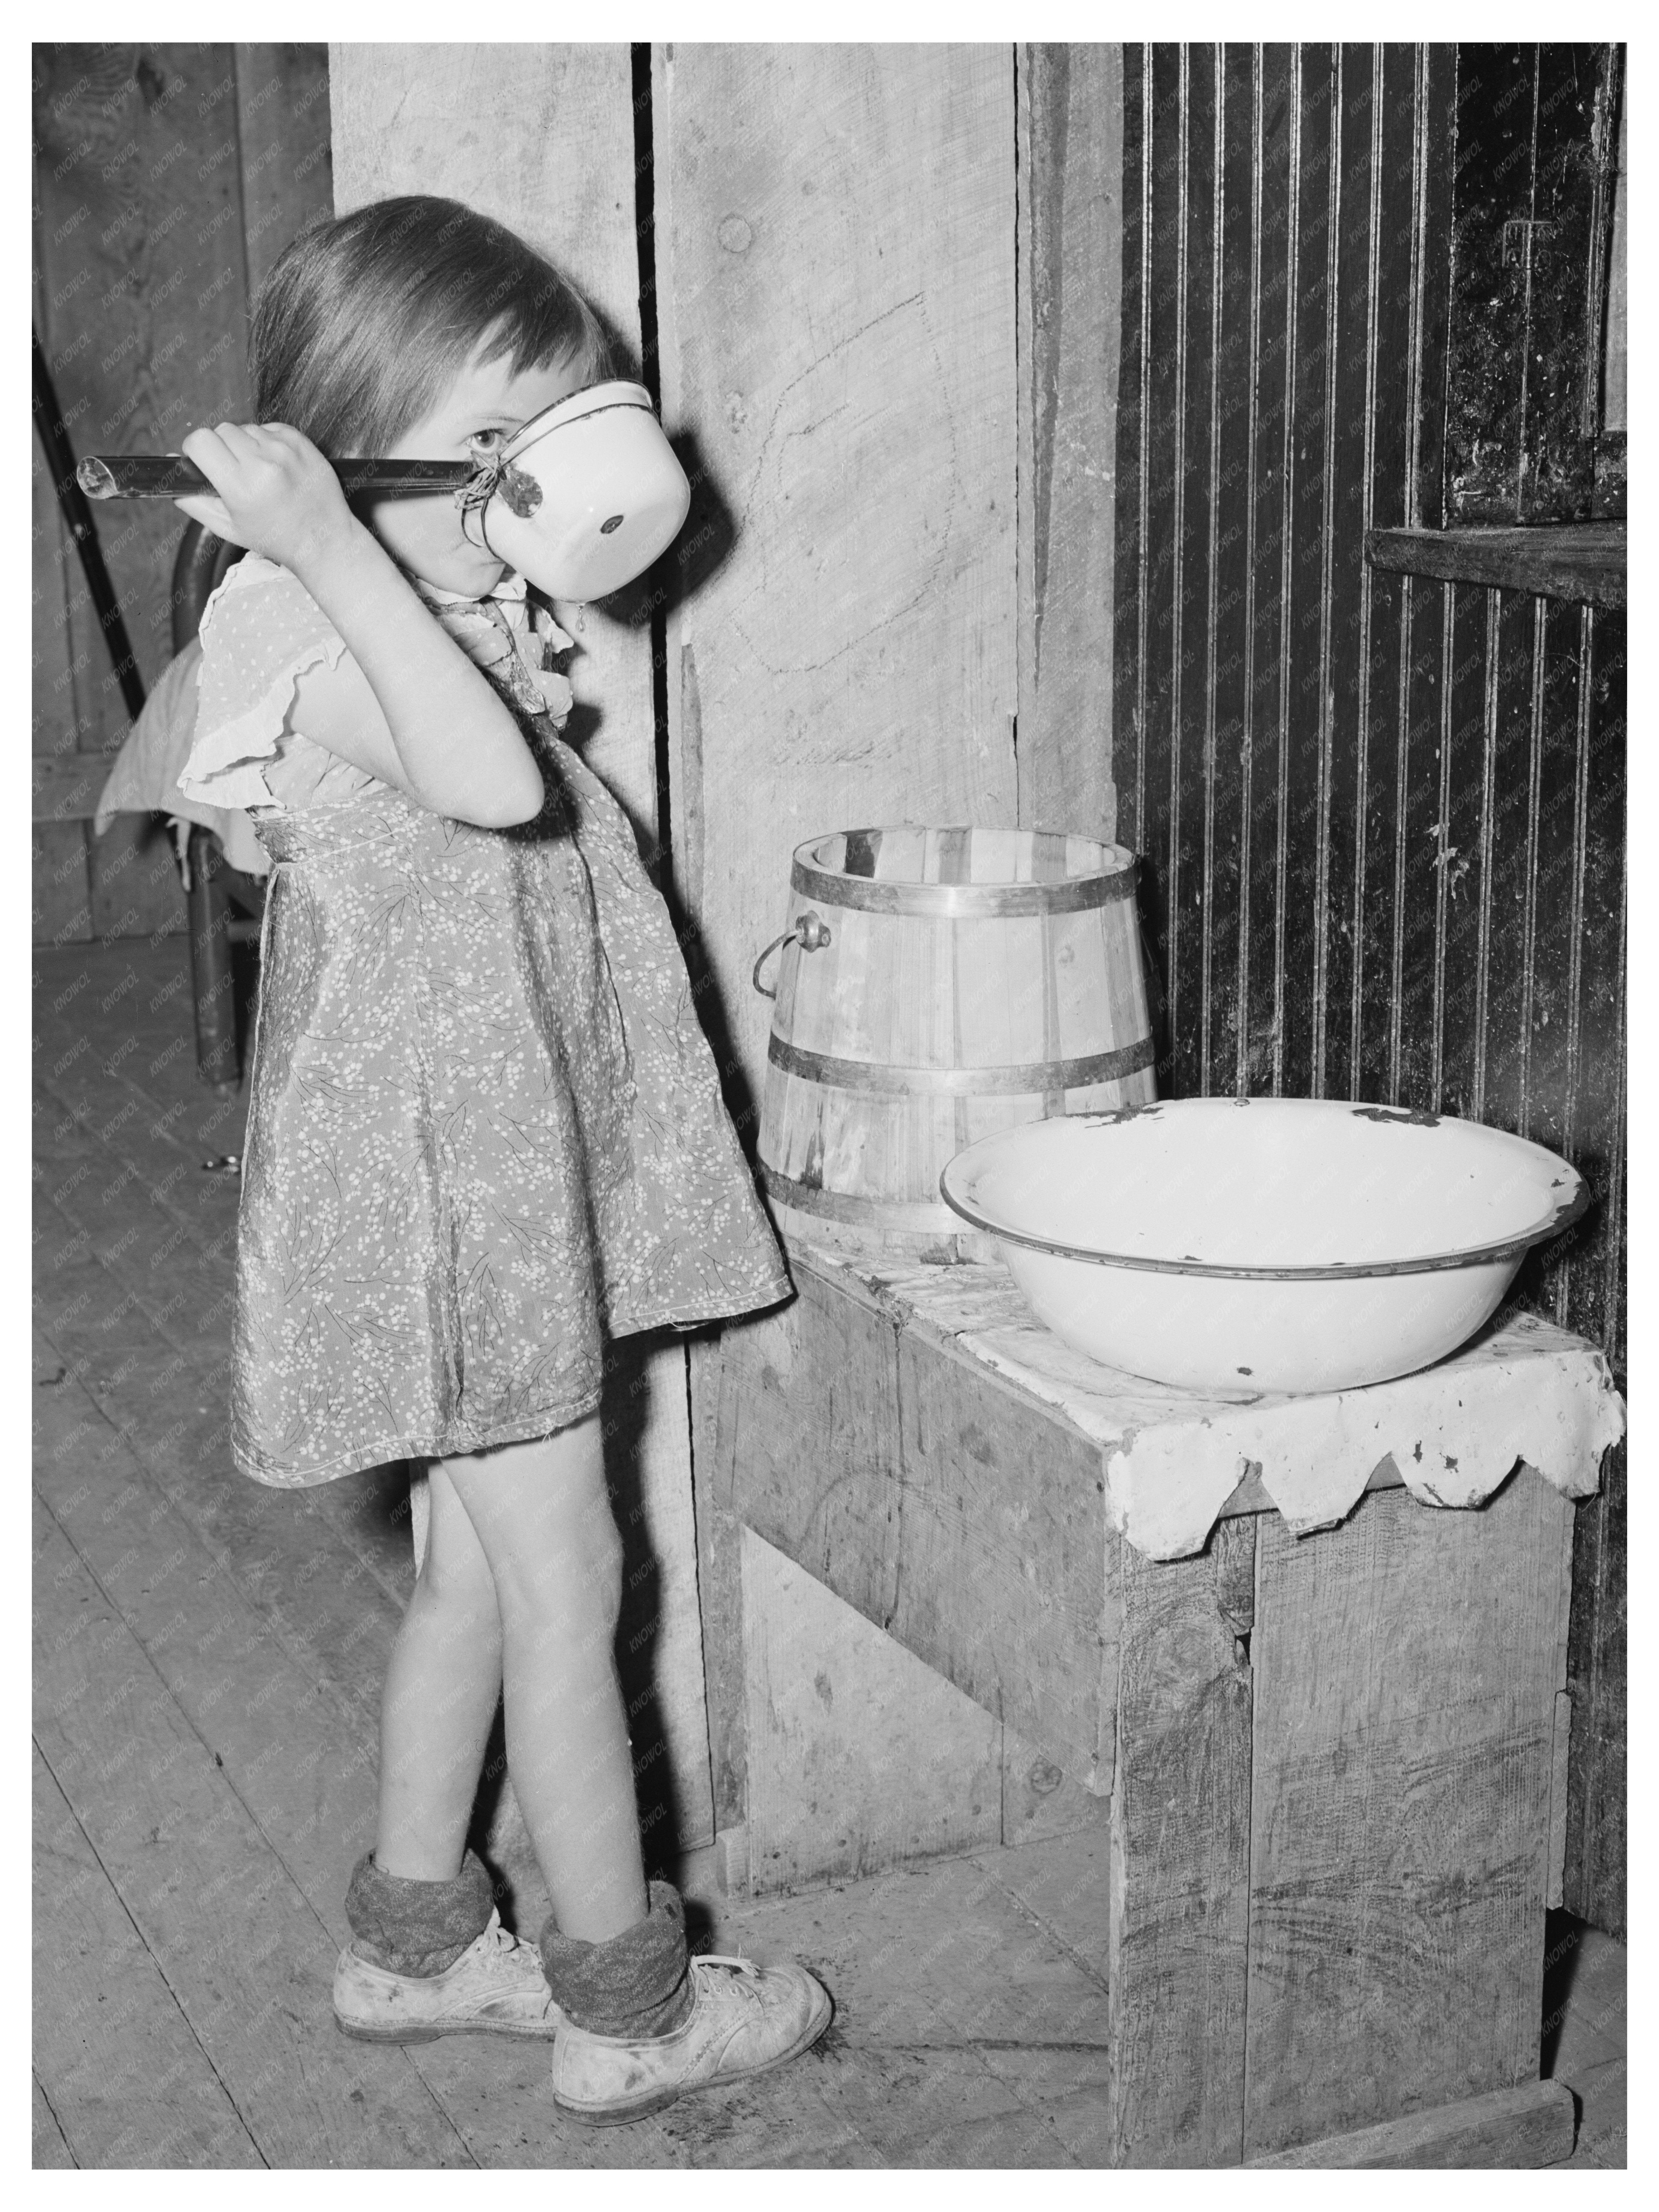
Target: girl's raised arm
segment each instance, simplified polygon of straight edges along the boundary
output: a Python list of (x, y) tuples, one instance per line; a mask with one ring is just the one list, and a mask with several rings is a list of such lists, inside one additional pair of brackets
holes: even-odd
[(384, 548), (350, 511), (333, 469), (309, 441), (287, 425), (221, 426), (189, 434), (182, 450), (213, 482), (219, 498), (185, 497), (176, 504), (196, 518), (295, 573), (344, 639), (352, 658), (332, 670), (319, 666), (300, 678), (295, 703), (307, 736), (439, 814), (487, 827), (502, 827), (534, 817), (545, 798), (540, 772), (511, 712), (485, 678), (429, 614)]

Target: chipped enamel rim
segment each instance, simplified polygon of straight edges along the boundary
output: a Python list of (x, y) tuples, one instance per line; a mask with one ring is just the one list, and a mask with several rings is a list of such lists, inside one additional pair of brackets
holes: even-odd
[(526, 420), (499, 448), (504, 460), (515, 460), (551, 432), (575, 421), (618, 408), (641, 410), (657, 419), (647, 390), (628, 380), (613, 380), (589, 386), (556, 403)]
[[(1569, 1187), (1547, 1216), (1496, 1243), (1395, 1261), (1295, 1266), (1249, 1267), (1109, 1252), (1046, 1238), (1004, 1225), (951, 1186), (953, 1176), (965, 1182), (973, 1176), (975, 1153), (983, 1157), (1039, 1123), (1029, 1123), (985, 1139), (955, 1156), (940, 1173), (939, 1193), (947, 1206), (971, 1226), (1002, 1242), (1066, 1260), (1099, 1266), (1211, 1279), (1307, 1281), (1353, 1280), (1442, 1272), (1512, 1259), (1559, 1233), (1581, 1217), (1589, 1204), (1589, 1187), (1575, 1168), (1546, 1149), (1500, 1130), (1489, 1133), (1551, 1160), (1558, 1170), (1554, 1185)], [(1047, 1117), (1086, 1126), (1110, 1125), (1158, 1114), (1179, 1102), (1164, 1101), (1092, 1114)], [(1413, 1127), (1433, 1127), (1447, 1117), (1361, 1104), (1351, 1108), (1356, 1118)]]

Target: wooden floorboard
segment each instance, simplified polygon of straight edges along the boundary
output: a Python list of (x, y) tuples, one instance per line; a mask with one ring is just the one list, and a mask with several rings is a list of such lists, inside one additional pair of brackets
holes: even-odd
[(1074, 1844), (1070, 1837), (1053, 1845), (980, 1853), (785, 1899), (726, 1905), (712, 1933), (717, 1946), (790, 1953), (813, 1968), (836, 1996), (836, 2018), (820, 2052), (801, 2068), (884, 2164), (941, 2167), (1010, 2163), (1058, 2167), (1085, 2162), (1091, 2125), (1076, 2100), (1103, 2106), (1105, 1992), (1038, 1929), (1012, 1894), (1011, 1863)]
[[(337, 1946), (301, 1895), (227, 1778), (43, 1503), (36, 1501), (35, 1735), (42, 1756), (265, 2163), (287, 2166), (471, 2166), (465, 2145), (403, 2053), (322, 2041)], [(155, 2138), (121, 2163), (163, 2165), (169, 2121), (164, 2107), (149, 2107)]]
[[(339, 1697), (295, 1656), (177, 1509), (155, 1489), (135, 1457), (72, 1377), (44, 1389), (37, 1425), (37, 1484), (56, 1521), (147, 1661), (329, 1939), (328, 1960), (349, 1937), (343, 1902), (353, 1862), (372, 1843), (375, 1803), (372, 1712)], [(506, 2144), (547, 2140), (550, 2110), (544, 2094), (545, 2057), (523, 2053), (513, 2088), (502, 2087), (499, 2049), (463, 2039), (406, 2055), (479, 2163), (496, 2163)], [(74, 1470), (87, 1464), (85, 1438), (102, 1428), (101, 1480), (90, 1482)], [(325, 2001), (312, 2021), (326, 2043), (336, 2036)], [(586, 2163), (580, 2143), (554, 2163)], [(82, 1452), (58, 1454), (59, 1442), (80, 1439)], [(51, 1372), (44, 1348), (36, 1366)]]
[(1621, 2170), (1628, 2160), (1627, 1952), (1614, 1939), (1564, 1914), (1553, 1914), (1546, 1983), (1544, 2052), (1546, 2074), (1571, 2088), (1579, 2106), (1579, 2127), (1572, 2155), (1563, 2166)]
[[(33, 1952), (35, 2002), (35, 2163), (98, 2166), (260, 2167), (264, 2161), (38, 1749), (33, 1756), (35, 1858)], [(68, 2136), (77, 2145), (77, 2160), (70, 2157)]]
[(1109, 1843), (1104, 1833), (1091, 1831), (1035, 1843), (1000, 1856), (992, 1862), (1000, 1881), (1023, 1911), (1103, 1991), (1107, 1986)]
[(184, 1322), (160, 1323), (146, 1308), (143, 1283), (82, 1250), (64, 1263), (38, 1307), (40, 1330), (113, 1435), (123, 1438), (146, 1480), (185, 1516), (203, 1542), (273, 1626), (296, 1657), (355, 1710), (372, 1713), (402, 1605), (342, 1536), (339, 1514), (324, 1510), (314, 1492), (276, 1492), (238, 1477), (232, 1465), (228, 1428), (229, 1316), (227, 1310), (216, 1340), (191, 1346)]
[(36, 2072), (31, 2081), (31, 2166), (34, 2169), (74, 2169), (76, 2162)]

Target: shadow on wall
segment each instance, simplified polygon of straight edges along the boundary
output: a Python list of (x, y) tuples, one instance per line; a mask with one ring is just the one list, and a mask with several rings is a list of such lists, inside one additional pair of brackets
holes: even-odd
[[(701, 890), (702, 841), (695, 808), (688, 811), (685, 849), (675, 850), (671, 823), (668, 706), (670, 683), (679, 684), (681, 761), (678, 769), (688, 793), (696, 793), (702, 786), (702, 724), (694, 659), (685, 648), (678, 671), (668, 666), (667, 624), (672, 614), (696, 597), (729, 557), (739, 539), (738, 520), (726, 492), (708, 465), (695, 431), (672, 434), (670, 441), (686, 475), (692, 499), (679, 537), (647, 574), (602, 602), (611, 619), (651, 631), (653, 708), (656, 723), (658, 862), (653, 875), (666, 902), (690, 979), (698, 1018), (716, 1059), (726, 1105), (747, 1152), (752, 1156), (758, 1129), (758, 1106), (737, 1054), (731, 1010), (725, 1004), (698, 925), (690, 910)], [(592, 714), (580, 724), (573, 715), (570, 740), (580, 745), (590, 741), (599, 724)], [(622, 361), (624, 349), (613, 338), (613, 358)]]

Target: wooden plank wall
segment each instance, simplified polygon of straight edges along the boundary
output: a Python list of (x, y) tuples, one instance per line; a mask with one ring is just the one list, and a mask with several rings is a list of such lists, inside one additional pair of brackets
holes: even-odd
[(757, 1099), (771, 1008), (750, 988), (751, 963), (781, 924), (792, 848), (814, 832), (899, 820), (958, 823), (1016, 820), (1014, 76), (1006, 47), (681, 46), (658, 50), (653, 88), (658, 285), (664, 409), (702, 470), (667, 629), (675, 886), (700, 939), (733, 1051), (732, 1084)]
[[(374, 198), (420, 191), (459, 198), (516, 229), (570, 274), (598, 310), (635, 374), (641, 349), (641, 269), (635, 226), (634, 93), (629, 51), (624, 45), (447, 46), (336, 45), (330, 54), (337, 211)], [(714, 1824), (694, 1536), (685, 1349), (623, 1342), (615, 1347), (604, 1413), (614, 1433), (606, 1461), (628, 1551), (626, 1617), (618, 1640), (641, 1767), (668, 1755), (641, 1789), (648, 1850), (688, 1850), (712, 1840)], [(654, 858), (657, 801), (649, 628), (597, 609), (558, 611), (579, 647), (568, 666), (579, 703), (568, 734), (630, 812), (647, 858)]]
[[(1518, 1296), (1599, 1343), (1624, 1372), (1625, 617), (1369, 570), (1360, 544), (1366, 527), (1441, 523), (1449, 251), (1459, 126), (1455, 47), (1224, 46), (1125, 48), (1121, 367), (1119, 374), (1114, 764), (1121, 836), (1143, 854), (1143, 911), (1168, 998), (1159, 1088), (1173, 1096), (1233, 1091), (1362, 1098), (1467, 1115), (1533, 1137), (1576, 1162), (1598, 1201), (1584, 1228), (1523, 1270)], [(1572, 1667), (1575, 1792), (1566, 1901), (1605, 1927), (1623, 1928), (1623, 1451), (1610, 1455), (1601, 1497), (1582, 1510)]]
[[(75, 451), (166, 450), (192, 424), (246, 415), (246, 319), (249, 297), (283, 244), (330, 203), (325, 48), (313, 45), (40, 45), (33, 49), (34, 316)], [(170, 842), (150, 817), (125, 814), (95, 842), (88, 823), (104, 773), (94, 759), (91, 775), (44, 775), (33, 830), (33, 937), (48, 943), (184, 928), (184, 907)], [(62, 527), (44, 453), (33, 433), (33, 754), (58, 763), (118, 745), (129, 726), (125, 706), (76, 556)], [(167, 503), (104, 510), (97, 526), (143, 684), (151, 685), (171, 655), (170, 572), (185, 520)]]
[[(1018, 707), (1015, 76), (1006, 46), (663, 46), (653, 48), (652, 93), (656, 287), (664, 411), (695, 478), (693, 514), (663, 576), (673, 884), (697, 980), (701, 1014), (722, 1060), (733, 1115), (752, 1145), (770, 1010), (749, 985), (755, 955), (781, 926), (792, 848), (815, 832), (890, 822), (1009, 823), (1022, 819), (1013, 726)], [(717, 1813), (721, 1826), (742, 1820), (745, 1759), (738, 1525), (700, 1489), (698, 1524)], [(691, 1362), (699, 1438), (713, 1437), (717, 1364), (700, 1348)]]
[(1018, 224), (1018, 793), (1020, 823), (1113, 840), (1116, 832), (1116, 791), (1111, 781), (1116, 422), (1121, 314), (1122, 53), (1118, 44), (1032, 45), (1017, 49)]

